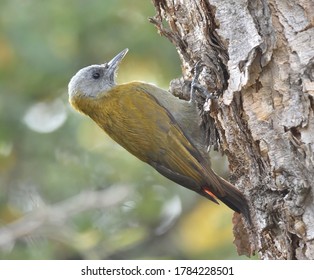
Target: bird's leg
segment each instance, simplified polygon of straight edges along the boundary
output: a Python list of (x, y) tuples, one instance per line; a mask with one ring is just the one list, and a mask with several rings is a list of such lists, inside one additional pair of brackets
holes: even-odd
[(195, 91), (197, 90), (206, 100), (207, 101), (210, 99), (214, 99), (218, 98), (217, 96), (212, 93), (211, 93), (203, 86), (199, 83), (199, 76), (204, 66), (201, 62), (202, 61), (198, 61), (195, 65), (194, 68), (194, 75), (193, 79), (191, 83), (190, 96), (190, 102), (194, 102), (195, 100)]

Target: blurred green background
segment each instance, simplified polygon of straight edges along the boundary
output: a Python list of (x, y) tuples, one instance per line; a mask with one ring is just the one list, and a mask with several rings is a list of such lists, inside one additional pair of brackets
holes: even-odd
[[(58, 207), (59, 203), (86, 191), (100, 191), (111, 187), (111, 194), (119, 197), (119, 193), (114, 192), (116, 186), (126, 186), (128, 191), (122, 199), (110, 207), (82, 210), (76, 214), (62, 213), (67, 218), (61, 223), (58, 218), (60, 214), (48, 225), (43, 225), (29, 234), (26, 228), (20, 228), (20, 234), (0, 247), (0, 259), (233, 259), (238, 258), (233, 242), (231, 217), (233, 213), (223, 205), (217, 206), (188, 190), (178, 186), (164, 178), (152, 169), (139, 161), (109, 139), (92, 121), (72, 110), (67, 102), (67, 84), (76, 71), (87, 65), (103, 63), (128, 46), (129, 51), (120, 68), (118, 82), (140, 80), (157, 84), (166, 89), (171, 79), (180, 76), (180, 61), (173, 45), (166, 39), (158, 35), (154, 26), (148, 22), (147, 17), (156, 15), (151, 1), (95, 0), (42, 1), (30, 0), (1, 0), (0, 5), (0, 157), (0, 235), (5, 233), (6, 226), (39, 209), (42, 214), (52, 206)], [(227, 170), (222, 160), (216, 169)]]

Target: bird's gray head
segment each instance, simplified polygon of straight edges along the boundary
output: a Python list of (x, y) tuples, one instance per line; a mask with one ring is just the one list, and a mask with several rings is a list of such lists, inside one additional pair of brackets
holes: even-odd
[(119, 64), (128, 51), (128, 48), (116, 55), (110, 62), (98, 65), (93, 65), (83, 68), (76, 73), (72, 78), (68, 86), (68, 91), (70, 99), (71, 98), (77, 95), (81, 95), (91, 97), (96, 97), (100, 92), (104, 92), (109, 90), (116, 84), (115, 81), (116, 72), (118, 68)]

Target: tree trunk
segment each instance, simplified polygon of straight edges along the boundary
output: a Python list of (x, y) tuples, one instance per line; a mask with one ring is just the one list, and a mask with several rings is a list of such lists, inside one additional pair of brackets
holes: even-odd
[(314, 107), (314, 4), (312, 0), (255, 0), (250, 1), (240, 0), (153, 0), (157, 13), (151, 20), (157, 27), (161, 35), (166, 36), (176, 47), (182, 62), (183, 78), (172, 82), (170, 90), (179, 96), (184, 82), (193, 78), (193, 67), (200, 60), (204, 66), (199, 81), (211, 92), (216, 94), (220, 97), (200, 106), (203, 110), (204, 129), (208, 129), (209, 141), (210, 145), (218, 148), (228, 156), (232, 176), (231, 181), (244, 193), (250, 205), (252, 225), (243, 222), (238, 214), (233, 218), (235, 241), (239, 254), (251, 255), (257, 253), (261, 259), (314, 259), (314, 119), (313, 115)]

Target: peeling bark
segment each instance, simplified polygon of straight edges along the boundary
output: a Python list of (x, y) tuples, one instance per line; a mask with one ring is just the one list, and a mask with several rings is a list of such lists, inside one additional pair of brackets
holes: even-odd
[(231, 180), (246, 196), (250, 204), (253, 226), (249, 227), (239, 216), (235, 215), (233, 220), (234, 224), (235, 243), (240, 254), (252, 255), (256, 252), (263, 259), (314, 259), (314, 99), (314, 2), (310, 0), (297, 1), (271, 0), (233, 0), (153, 0), (157, 13), (151, 20), (156, 26), (160, 34), (167, 37), (176, 47), (182, 62), (183, 77), (172, 82), (170, 90), (177, 95), (182, 95), (183, 82), (193, 77), (193, 67), (200, 59), (205, 66), (200, 77), (200, 82), (220, 98), (207, 104), (200, 100), (200, 107), (203, 111), (204, 129), (208, 130), (209, 144), (219, 149), (228, 156), (232, 176)]

